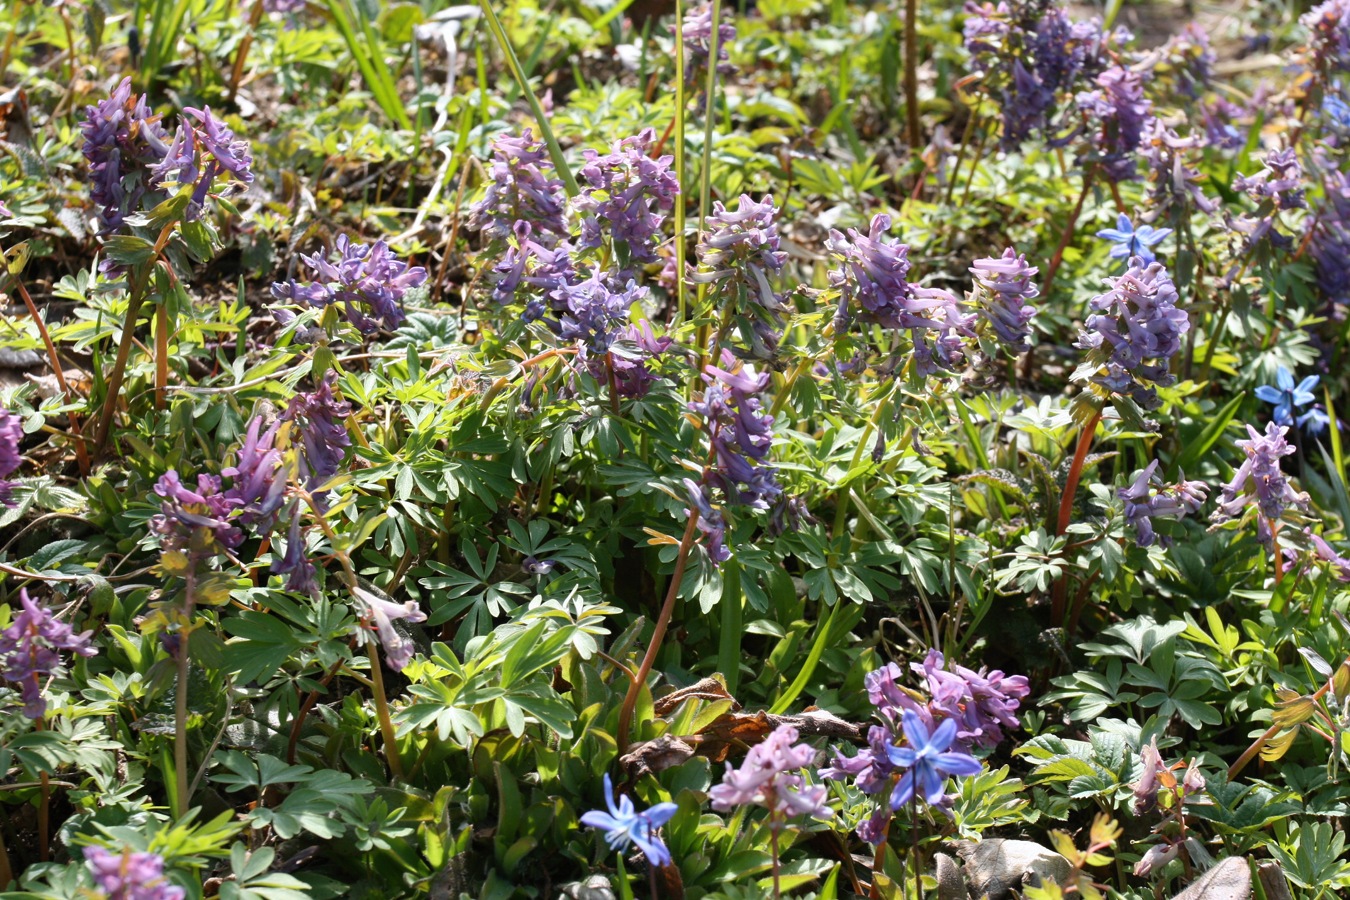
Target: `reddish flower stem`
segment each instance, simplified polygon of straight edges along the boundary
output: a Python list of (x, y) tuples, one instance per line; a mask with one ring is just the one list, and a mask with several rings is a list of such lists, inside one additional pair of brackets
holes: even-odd
[[(1061, 496), (1056, 527), (1056, 536), (1061, 536), (1066, 532), (1071, 520), (1073, 503), (1079, 483), (1087, 454), (1091, 446), (1096, 429), (1102, 418), (1102, 411), (1098, 409), (1081, 431), (1076, 451)], [(1067, 588), (1067, 572), (1056, 581), (1054, 588), (1051, 614), (1053, 623), (1062, 622), (1065, 612), (1065, 603)]]

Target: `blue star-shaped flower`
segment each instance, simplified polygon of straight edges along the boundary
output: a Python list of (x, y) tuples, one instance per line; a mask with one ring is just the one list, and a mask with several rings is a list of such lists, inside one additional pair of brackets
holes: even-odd
[(633, 842), (642, 850), (651, 865), (664, 866), (671, 862), (670, 852), (659, 837), (654, 834), (654, 830), (667, 822), (677, 811), (676, 804), (668, 802), (658, 803), (642, 813), (637, 812), (630, 798), (622, 795), (616, 807), (611, 778), (605, 773), (604, 780), (605, 795), (608, 811), (600, 810), (589, 811), (580, 817), (580, 822), (586, 826), (603, 830), (610, 849), (621, 850)]
[(1350, 105), (1336, 96), (1327, 96), (1323, 102), (1322, 112), (1330, 126), (1335, 130), (1343, 132), (1350, 130)]
[(1329, 418), (1325, 412), (1315, 406), (1295, 417), (1296, 410), (1315, 403), (1316, 397), (1312, 392), (1318, 385), (1320, 377), (1316, 375), (1309, 375), (1296, 385), (1289, 370), (1282, 366), (1277, 371), (1276, 386), (1264, 385), (1257, 387), (1255, 391), (1258, 398), (1275, 406), (1273, 417), (1277, 424), (1288, 426), (1296, 424), (1301, 428), (1307, 428), (1314, 433), (1319, 433), (1329, 425)]
[(1136, 230), (1128, 217), (1123, 213), (1118, 216), (1117, 228), (1108, 228), (1097, 232), (1096, 236), (1112, 242), (1114, 246), (1110, 250), (1110, 258), (1128, 260), (1133, 257), (1139, 257), (1146, 263), (1154, 262), (1156, 258), (1151, 248), (1173, 232), (1171, 228), (1156, 229), (1148, 225), (1142, 225)]
[(981, 771), (981, 764), (966, 752), (946, 752), (956, 736), (957, 724), (954, 719), (945, 719), (930, 736), (920, 717), (911, 710), (905, 710), (902, 717), (902, 726), (908, 745), (903, 747), (888, 745), (886, 752), (891, 763), (906, 770), (893, 791), (890, 803), (892, 809), (899, 810), (909, 802), (917, 790), (930, 805), (941, 801), (947, 775), (966, 776), (977, 774)]

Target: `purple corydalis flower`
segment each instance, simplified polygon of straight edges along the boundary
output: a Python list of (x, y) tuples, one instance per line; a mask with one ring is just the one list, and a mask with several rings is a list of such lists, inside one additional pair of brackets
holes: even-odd
[(91, 198), (100, 209), (99, 218), (100, 232), (105, 235), (120, 230), (127, 214), (137, 211), (149, 187), (148, 167), (160, 162), (168, 151), (168, 136), (159, 121), (161, 116), (152, 112), (144, 95), (133, 95), (131, 77), (125, 77), (106, 99), (86, 108), (85, 120), (80, 125), (85, 140), (81, 151), (90, 164)]
[(1350, 581), (1350, 561), (1341, 556), (1323, 537), (1313, 532), (1309, 529), (1305, 529), (1305, 533), (1313, 547), (1313, 553), (1315, 557), (1326, 564), (1334, 577), (1339, 581), (1345, 583)]
[(18, 685), (24, 703), (23, 714), (33, 721), (41, 720), (46, 713), (46, 701), (42, 694), (42, 678), (56, 672), (62, 663), (61, 650), (87, 657), (95, 656), (96, 650), (89, 644), (92, 632), (74, 633), (71, 626), (57, 619), (52, 610), (30, 599), (25, 588), (21, 589), (18, 596), (20, 608), (8, 627), (0, 633), (0, 673), (7, 680)]
[(707, 220), (707, 232), (696, 249), (701, 268), (693, 280), (700, 283), (727, 282), (744, 285), (750, 298), (763, 307), (775, 310), (780, 304), (767, 279), (767, 272), (778, 273), (782, 268), (787, 256), (781, 250), (777, 226), (774, 220), (777, 213), (771, 194), (757, 204), (748, 194), (741, 194), (736, 212), (729, 211), (719, 200), (714, 202), (713, 214)]
[(519, 221), (514, 225), (513, 236), (500, 260), (492, 269), (496, 279), (492, 294), (494, 301), (505, 305), (515, 301), (522, 285), (531, 288), (533, 295), (526, 303), (525, 322), (535, 321), (542, 317), (548, 308), (539, 297), (551, 297), (553, 293), (570, 286), (577, 277), (571, 257), (572, 247), (565, 241), (553, 248), (533, 239), (533, 227), (529, 222)]
[(606, 773), (604, 777), (605, 802), (608, 810), (594, 810), (584, 813), (580, 818), (581, 824), (604, 831), (606, 841), (611, 849), (621, 851), (635, 843), (642, 852), (650, 865), (659, 867), (672, 863), (670, 852), (655, 831), (673, 817), (678, 809), (676, 804), (668, 802), (659, 803), (642, 812), (637, 812), (631, 799), (621, 794), (616, 805), (611, 777)]
[(244, 534), (231, 520), (233, 511), (238, 508), (238, 503), (223, 491), (221, 477), (205, 474), (198, 475), (195, 491), (184, 484), (176, 471), (171, 469), (157, 481), (154, 490), (162, 499), (161, 512), (150, 519), (149, 528), (164, 537), (164, 550), (183, 552), (196, 559), (214, 555), (222, 549), (230, 550), (238, 547), (243, 541)]
[(1350, 0), (1327, 0), (1300, 18), (1300, 23), (1310, 31), (1309, 46), (1313, 53), (1314, 68), (1321, 69), (1344, 70), (1350, 67)]
[[(697, 67), (706, 65), (711, 52), (713, 23), (711, 2), (706, 2), (691, 8), (686, 14), (682, 26), (682, 34), (685, 47), (689, 55), (688, 78), (693, 79)], [(730, 44), (737, 38), (736, 28), (731, 24), (723, 22), (718, 25), (718, 61), (717, 72), (725, 74), (734, 71), (734, 67), (728, 63)]]
[(1156, 258), (1151, 248), (1172, 233), (1172, 229), (1168, 228), (1155, 229), (1148, 225), (1141, 225), (1137, 230), (1126, 214), (1122, 213), (1118, 217), (1116, 228), (1103, 229), (1097, 232), (1096, 236), (1112, 243), (1112, 247), (1109, 253), (1110, 258), (1126, 260), (1137, 257), (1147, 263), (1153, 263)]
[(692, 508), (685, 510), (686, 515), (698, 515), (696, 527), (707, 539), (707, 553), (716, 566), (730, 559), (730, 552), (726, 545), (726, 525), (720, 511), (713, 506), (706, 487), (686, 478), (683, 482)]
[[(309, 282), (289, 281), (272, 284), (272, 294), (275, 299), (320, 308), (342, 303), (347, 319), (363, 333), (370, 334), (382, 327), (395, 329), (406, 319), (401, 305), (406, 292), (423, 284), (428, 277), (425, 268), (411, 266), (396, 257), (385, 241), (379, 240), (372, 244), (355, 243), (343, 234), (337, 237), (334, 247), (336, 261), (318, 253), (299, 257), (315, 275), (315, 280)], [(375, 318), (365, 315), (368, 308)]]
[(900, 748), (889, 744), (885, 750), (892, 765), (905, 771), (889, 799), (892, 810), (900, 810), (917, 795), (930, 804), (939, 804), (943, 799), (943, 790), (947, 776), (963, 777), (978, 774), (982, 769), (981, 764), (967, 753), (948, 751), (956, 736), (957, 724), (954, 719), (946, 719), (931, 734), (917, 714), (909, 709), (902, 713), (902, 726), (907, 745)]
[(618, 330), (629, 322), (631, 308), (646, 294), (646, 289), (638, 287), (635, 281), (629, 279), (625, 285), (620, 285), (612, 274), (597, 270), (587, 279), (559, 287), (551, 294), (561, 308), (558, 334), (563, 339), (581, 344), (583, 354), (601, 356), (607, 352)]
[(1106, 177), (1113, 182), (1134, 179), (1137, 173), (1136, 152), (1150, 116), (1151, 103), (1144, 95), (1142, 74), (1122, 66), (1112, 66), (1097, 77), (1098, 90), (1080, 94), (1077, 99), (1079, 108), (1093, 115), (1099, 123), (1093, 138)]
[(1323, 182), (1323, 200), (1313, 222), (1309, 246), (1309, 251), (1316, 264), (1318, 283), (1324, 295), (1334, 303), (1350, 303), (1350, 175), (1327, 166)]
[(314, 596), (318, 594), (317, 570), (306, 553), (306, 541), (297, 504), (290, 509), (290, 521), (283, 555), (274, 559), (270, 572), (286, 576), (285, 589), (292, 592)]
[(288, 14), (297, 13), (303, 11), (307, 6), (306, 0), (263, 0), (264, 10), (269, 13)]
[(1305, 206), (1303, 183), (1303, 168), (1293, 147), (1280, 151), (1272, 151), (1263, 158), (1263, 168), (1251, 176), (1238, 175), (1233, 182), (1233, 190), (1247, 194), (1260, 203), (1269, 202), (1275, 210), (1299, 209)]
[(708, 365), (702, 376), (706, 386), (701, 398), (690, 403), (689, 409), (703, 417), (716, 460), (708, 473), (709, 482), (721, 488), (730, 501), (764, 511), (782, 494), (773, 466), (767, 462), (772, 439), (773, 418), (764, 410), (760, 396), (770, 382), (770, 373), (757, 373), (724, 351), (722, 361), (724, 368)]
[(663, 218), (655, 211), (671, 209), (680, 190), (678, 179), (671, 167), (674, 158), (668, 154), (655, 160), (646, 155), (656, 138), (654, 129), (647, 128), (637, 135), (614, 143), (606, 155), (589, 148), (584, 154), (586, 162), (578, 174), (584, 185), (572, 202), (572, 208), (581, 225), (580, 248), (599, 249), (607, 232), (622, 265), (632, 262), (649, 263), (657, 261), (656, 246)]
[(1200, 172), (1186, 164), (1184, 153), (1202, 148), (1202, 141), (1197, 137), (1182, 138), (1155, 117), (1145, 127), (1140, 146), (1140, 150), (1148, 168), (1150, 211), (1144, 218), (1152, 220), (1175, 205), (1184, 209), (1189, 203), (1203, 213), (1213, 213), (1219, 204), (1206, 196), (1199, 184)]
[(256, 415), (250, 422), (243, 444), (238, 452), (235, 464), (222, 470), (222, 475), (232, 478), (232, 485), (226, 492), (226, 496), (239, 510), (237, 518), (242, 524), (255, 526), (263, 532), (270, 529), (284, 501), (286, 482), (281, 451), (273, 445), (281, 422), (274, 422), (266, 431), (262, 431), (262, 418)]
[(119, 853), (114, 853), (98, 846), (83, 847), (83, 856), (103, 897), (107, 900), (182, 900), (186, 895), (185, 889), (172, 884), (163, 876), (164, 860), (158, 853), (136, 852), (126, 849)]
[(851, 303), (855, 300), (862, 306), (862, 320), (895, 329), (909, 329), (912, 343), (915, 373), (923, 378), (940, 369), (952, 369), (962, 361), (963, 337), (973, 335), (974, 316), (964, 312), (956, 298), (949, 291), (915, 286), (906, 281), (910, 266), (907, 245), (887, 242), (884, 235), (891, 225), (889, 216), (880, 214), (873, 217), (867, 235), (851, 228), (846, 236), (832, 229), (825, 246), (841, 265), (827, 274), (831, 283), (840, 293), (840, 311), (836, 316), (836, 327), (847, 320)]
[[(1004, 729), (1016, 729), (1021, 725), (1016, 715), (1021, 701), (1029, 695), (1029, 682), (1025, 676), (1007, 675), (1002, 671), (982, 668), (978, 671), (957, 665), (946, 668), (943, 653), (931, 648), (921, 664), (911, 664), (912, 669), (923, 676), (930, 696), (925, 712), (919, 716), (931, 730), (933, 721), (944, 719), (956, 720), (957, 730), (954, 743), (958, 750), (968, 751), (976, 746), (991, 749), (999, 744), (1005, 736)], [(898, 701), (896, 708), (912, 708), (916, 705), (893, 684), (898, 668), (876, 681), (876, 689)]]
[(1160, 405), (1155, 386), (1170, 386), (1176, 379), (1168, 372), (1167, 361), (1180, 350), (1182, 337), (1191, 326), (1185, 312), (1177, 308), (1178, 293), (1163, 264), (1155, 262), (1145, 265), (1141, 258), (1131, 259), (1127, 271), (1113, 281), (1111, 290), (1090, 301), (1091, 310), (1076, 346), (1089, 352), (1087, 364), (1080, 368), (1080, 373), (1088, 372), (1091, 382), (1112, 393), (1129, 396), (1144, 410), (1156, 409)]
[(632, 399), (644, 397), (660, 378), (650, 370), (649, 363), (666, 352), (673, 343), (673, 339), (665, 336), (656, 337), (649, 322), (645, 321), (635, 324), (629, 324), (615, 333), (609, 349), (610, 361), (615, 379), (614, 386), (621, 397)]
[(400, 620), (410, 623), (420, 623), (426, 621), (426, 616), (416, 601), (410, 600), (400, 604), (357, 586), (354, 590), (356, 598), (361, 604), (363, 616), (373, 626), (383, 650), (386, 664), (395, 671), (401, 671), (411, 659), (415, 649), (411, 640), (400, 634), (392, 622)]
[(999, 341), (1012, 353), (1022, 353), (1030, 350), (1031, 324), (1037, 309), (1026, 304), (1039, 296), (1039, 290), (1031, 280), (1039, 270), (1027, 264), (1025, 257), (1009, 247), (1000, 257), (977, 259), (969, 269), (974, 277), (981, 312)]
[(12, 508), (16, 505), (12, 498), (12, 491), (16, 484), (7, 478), (21, 467), (22, 461), (20, 449), (23, 436), (22, 423), (17, 415), (8, 410), (0, 408), (0, 503)]
[(300, 446), (300, 477), (311, 491), (338, 473), (340, 465), (351, 442), (345, 422), (351, 411), (350, 403), (336, 397), (332, 391), (337, 375), (330, 370), (315, 391), (296, 393), (280, 417), (283, 422), (293, 422), (299, 438), (293, 435), (291, 440)]
[(1164, 487), (1155, 492), (1151, 488), (1158, 480), (1156, 474), (1159, 463), (1154, 459), (1135, 479), (1129, 486), (1118, 488), (1116, 494), (1124, 503), (1124, 514), (1127, 521), (1136, 528), (1138, 535), (1137, 542), (1140, 547), (1148, 547), (1155, 542), (1155, 533), (1152, 526), (1152, 516), (1179, 519), (1198, 511), (1206, 499), (1207, 486), (1200, 482), (1186, 481), (1184, 477), (1175, 485)]
[(556, 177), (547, 149), (541, 141), (535, 140), (529, 128), (520, 136), (502, 135), (493, 140), (491, 176), (483, 199), (470, 208), (467, 225), (471, 229), (481, 231), (486, 241), (507, 241), (522, 222), (530, 224), (544, 243), (550, 245), (565, 233), (564, 214), (565, 195), (562, 182)]
[(828, 791), (824, 785), (806, 786), (802, 777), (795, 772), (812, 764), (816, 751), (806, 743), (797, 744), (798, 730), (789, 725), (780, 725), (759, 744), (751, 748), (738, 770), (728, 762), (722, 782), (710, 789), (709, 796), (713, 809), (725, 812), (740, 806), (758, 805), (770, 810), (769, 827), (780, 831), (790, 818), (802, 815), (818, 819), (828, 819), (834, 814), (827, 802)]
[(1284, 438), (1288, 428), (1271, 421), (1263, 434), (1250, 425), (1246, 426), (1250, 438), (1235, 443), (1247, 455), (1229, 483), (1222, 487), (1219, 505), (1214, 514), (1215, 521), (1221, 522), (1241, 515), (1246, 507), (1253, 504), (1268, 521), (1279, 520), (1290, 505), (1303, 508), (1308, 504), (1307, 495), (1295, 492), (1280, 468), (1280, 458), (1295, 453), (1295, 448)]
[(247, 185), (253, 182), (251, 151), (247, 142), (236, 138), (233, 132), (207, 108), (203, 110), (185, 108), (179, 127), (163, 159), (150, 167), (151, 179), (157, 187), (193, 187), (184, 218), (193, 222), (201, 216), (206, 198), (220, 175), (229, 174), (235, 181)]

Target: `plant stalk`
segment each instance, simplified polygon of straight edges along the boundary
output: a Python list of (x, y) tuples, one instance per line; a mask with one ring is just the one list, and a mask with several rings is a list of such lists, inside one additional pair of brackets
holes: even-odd
[(904, 86), (906, 97), (906, 109), (908, 140), (911, 151), (917, 151), (922, 139), (917, 92), (917, 0), (906, 0), (906, 7), (904, 33)]
[(654, 665), (671, 618), (695, 537), (698, 515), (697, 510), (691, 510), (690, 518), (680, 543), (674, 571), (650, 641), (635, 677), (631, 682), (621, 707), (616, 732), (616, 740), (620, 757), (627, 751), (629, 732), (636, 703), (641, 690)]
[[(1061, 497), (1056, 526), (1056, 536), (1062, 536), (1068, 528), (1072, 514), (1073, 503), (1086, 457), (1091, 446), (1096, 429), (1102, 418), (1102, 412), (1099, 408), (1082, 430)], [(1063, 573), (1054, 585), (1051, 617), (1052, 623), (1060, 623), (1064, 618), (1067, 586), (1067, 573)]]
[(176, 665), (175, 718), (174, 750), (176, 793), (173, 813), (175, 818), (181, 820), (190, 806), (189, 799), (187, 736), (188, 704), (187, 698), (190, 669), (189, 650), (192, 617), (194, 609), (194, 584), (193, 573), (190, 568), (185, 576), (185, 590), (183, 620), (179, 630)]

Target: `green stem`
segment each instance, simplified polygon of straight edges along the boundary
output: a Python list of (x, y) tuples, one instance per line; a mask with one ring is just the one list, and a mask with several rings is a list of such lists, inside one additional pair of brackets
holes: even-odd
[[(706, 83), (704, 144), (702, 150), (702, 172), (701, 170), (699, 221), (698, 233), (701, 239), (705, 227), (705, 223), (711, 204), (711, 175), (710, 171), (713, 139), (713, 117), (715, 101), (720, 35), (719, 31), (721, 0), (712, 0), (711, 10), (712, 26), (709, 45), (708, 70)], [(677, 274), (683, 279), (683, 271)]]
[(193, 573), (191, 568), (185, 576), (185, 588), (183, 620), (179, 627), (179, 638), (176, 663), (175, 724), (174, 759), (176, 791), (174, 817), (181, 820), (189, 807), (187, 736), (189, 669), (189, 644), (194, 606), (194, 582)]
[(906, 0), (906, 13), (904, 33), (905, 58), (904, 81), (908, 135), (908, 140), (911, 150), (917, 150), (922, 138), (917, 93), (917, 0)]
[(781, 897), (780, 874), (779, 829), (771, 818), (770, 824), (773, 890), (773, 897), (777, 900)]
[(371, 681), (376, 711), (384, 743), (385, 754), (392, 776), (401, 780), (403, 774), (401, 759), (398, 751), (396, 735), (390, 714), (383, 682), (382, 666), (373, 640), (367, 639), (367, 651), (371, 667)]
[(793, 681), (784, 694), (779, 697), (770, 708), (770, 712), (775, 715), (783, 715), (805, 688), (820, 660), (826, 646), (833, 627), (835, 616), (844, 601), (840, 600), (830, 608), (824, 619), (819, 623), (817, 633), (811, 649)]
[(638, 697), (654, 664), (673, 612), (690, 552), (694, 543), (698, 516), (697, 511), (692, 511), (680, 544), (673, 574), (649, 644), (636, 674), (630, 684), (620, 710), (616, 738), (619, 755), (626, 754), (631, 723)]
[[(528, 80), (490, 0), (479, 0), (479, 4), (495, 41), (501, 50), (514, 77), (529, 105), (558, 172), (570, 197), (577, 196), (579, 188), (548, 121), (542, 106), (529, 85)], [(713, 43), (715, 52), (716, 33), (714, 29)]]
[[(683, 52), (675, 52), (675, 86), (676, 104), (674, 126), (674, 162), (679, 190), (674, 211), (677, 310), (676, 327), (683, 322), (687, 315), (687, 287), (685, 279), (687, 252), (685, 233), (687, 214), (687, 205), (685, 199), (686, 173), (686, 147), (685, 124), (686, 101), (685, 92), (685, 56)], [(675, 0), (675, 48), (684, 48), (682, 0)], [(717, 31), (715, 23), (713, 31)]]

